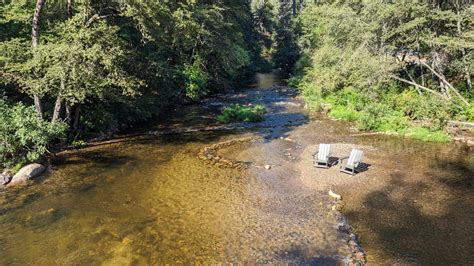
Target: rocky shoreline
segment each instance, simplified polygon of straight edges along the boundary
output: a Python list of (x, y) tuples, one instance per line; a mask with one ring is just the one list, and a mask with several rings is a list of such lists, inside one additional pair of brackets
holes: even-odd
[(0, 188), (4, 188), (13, 186), (24, 185), (30, 180), (34, 179), (40, 176), (46, 172), (46, 168), (44, 165), (37, 163), (33, 163), (23, 167), (17, 172), (13, 175), (7, 170), (0, 174)]
[[(332, 207), (333, 212), (337, 222), (337, 229), (344, 235), (348, 245), (352, 253), (351, 254), (352, 263), (355, 265), (363, 265), (367, 263), (367, 258), (366, 254), (356, 233), (355, 233), (348, 220), (341, 211), (344, 204), (341, 196), (337, 194), (331, 193), (332, 191), (330, 189), (329, 193), (331, 197), (335, 198), (334, 204)], [(338, 195), (336, 197), (330, 194)]]
[(199, 154), (199, 158), (204, 161), (215, 166), (220, 167), (226, 167), (240, 169), (246, 169), (251, 166), (251, 162), (248, 162), (226, 158), (218, 155), (218, 151), (223, 148), (233, 145), (248, 142), (253, 142), (259, 140), (259, 138), (253, 137), (248, 137), (244, 138), (235, 139), (217, 143), (207, 147), (204, 147)]

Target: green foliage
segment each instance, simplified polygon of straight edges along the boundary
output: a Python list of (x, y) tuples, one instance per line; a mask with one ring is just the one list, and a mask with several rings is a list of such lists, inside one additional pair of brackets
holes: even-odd
[(41, 99), (44, 109), (44, 119), (50, 119), (56, 99), (62, 99), (61, 119), (66, 119), (64, 107), (69, 106), (72, 113), (71, 121), (77, 120), (80, 124), (70, 129), (77, 131), (70, 135), (86, 138), (95, 134), (117, 130), (131, 123), (145, 120), (162, 111), (171, 104), (181, 101), (186, 97), (195, 100), (208, 94), (225, 90), (234, 85), (235, 81), (250, 71), (252, 63), (260, 60), (259, 35), (254, 27), (254, 20), (249, 0), (228, 1), (114, 1), (73, 1), (72, 12), (68, 14), (65, 3), (49, 2), (42, 9), (39, 44), (34, 50), (31, 46), (31, 18), (35, 7), (34, 2), (22, 1), (6, 1), (0, 8), (0, 66), (1, 70), (0, 81), (16, 91), (12, 92), (21, 102), (30, 102), (23, 97), (37, 95)]
[(0, 99), (0, 162), (2, 167), (10, 167), (23, 164), (37, 160), (47, 153), (50, 143), (54, 140), (65, 136), (66, 126), (63, 122), (50, 123), (40, 119), (33, 108), (20, 103), (13, 105), (8, 104), (4, 99)]
[(303, 53), (301, 60), (297, 64), (299, 71), (304, 73), (305, 82), (310, 82), (324, 93), (335, 91), (352, 86), (355, 90), (376, 89), (382, 85), (386, 80), (384, 73), (396, 64), (382, 55), (374, 54), (370, 46), (372, 41), (376, 39), (372, 25), (361, 18), (357, 11), (347, 6), (335, 3), (322, 5), (309, 5), (298, 18), (301, 33), (298, 40)]
[(360, 115), (361, 114), (354, 110), (343, 106), (338, 105), (331, 109), (330, 113), (329, 111), (329, 116), (333, 118), (345, 120), (350, 121), (356, 121), (359, 119)]
[(363, 111), (359, 121), (358, 122), (358, 128), (362, 130), (378, 130), (381, 126), (384, 121), (385, 115), (387, 113), (388, 109), (386, 105), (380, 104), (373, 104), (366, 106), (366, 107)]
[(246, 106), (238, 104), (232, 104), (232, 105), (225, 107), (222, 112), (217, 118), (218, 121), (222, 123), (239, 122), (241, 121), (246, 122), (258, 122), (263, 120), (264, 115), (266, 112), (266, 108), (262, 105), (250, 105)]
[(413, 90), (406, 90), (399, 95), (395, 100), (396, 105), (403, 113), (406, 116), (413, 120), (419, 121), (427, 125), (430, 129), (435, 130), (439, 130), (445, 127), (450, 117), (450, 113), (449, 109), (450, 105), (447, 102), (437, 98), (429, 97), (425, 95), (419, 95)]
[(426, 128), (420, 127), (415, 127), (407, 129), (404, 133), (404, 135), (409, 137), (411, 138), (418, 139), (423, 141), (440, 142), (447, 142), (451, 140), (451, 137), (444, 132), (442, 131), (432, 131)]
[[(298, 17), (294, 27), (301, 56), (295, 67), (296, 74), (290, 81), (299, 88), (306, 100), (306, 106), (312, 109), (328, 112), (331, 117), (357, 122), (358, 129), (398, 133), (424, 140), (444, 141), (449, 138), (443, 132), (448, 120), (469, 121), (473, 119), (473, 91), (468, 88), (467, 77), (472, 76), (474, 19), (473, 10), (467, 2), (456, 3), (447, 1), (441, 3), (412, 1), (317, 1), (317, 3), (307, 2), (307, 6)], [(465, 98), (471, 101), (471, 105), (465, 104), (457, 91)], [(417, 87), (410, 87), (413, 83), (421, 85)], [(443, 79), (455, 86), (448, 85)], [(420, 63), (420, 59), (427, 64)]]
[(362, 110), (360, 118), (358, 121), (358, 125), (359, 129), (364, 130), (370, 130), (388, 132), (398, 132), (408, 127), (409, 125), (407, 118), (400, 112), (394, 110), (388, 105), (380, 103), (373, 103), (369, 104)]
[(117, 116), (113, 112), (102, 106), (98, 106), (96, 107), (92, 107), (82, 116), (82, 120), (83, 134), (86, 137), (90, 137), (94, 135), (94, 133), (98, 133), (108, 135), (110, 135), (118, 130), (119, 126), (119, 121), (118, 123)]
[(72, 142), (70, 146), (75, 149), (79, 149), (83, 147), (87, 146), (87, 142), (83, 140), (76, 140)]
[(208, 93), (206, 86), (209, 76), (203, 67), (202, 61), (199, 57), (194, 60), (193, 64), (185, 64), (183, 74), (185, 76), (186, 96), (192, 99), (198, 99)]

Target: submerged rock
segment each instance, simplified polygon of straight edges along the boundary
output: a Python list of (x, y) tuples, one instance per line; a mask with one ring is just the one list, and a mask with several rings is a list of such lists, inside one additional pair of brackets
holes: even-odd
[(11, 181), (8, 185), (15, 185), (24, 183), (29, 180), (35, 178), (40, 175), (46, 170), (45, 166), (35, 163), (26, 166), (20, 169), (13, 177)]

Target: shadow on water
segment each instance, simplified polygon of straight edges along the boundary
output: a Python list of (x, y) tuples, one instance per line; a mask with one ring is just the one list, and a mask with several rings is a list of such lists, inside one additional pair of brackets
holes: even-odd
[(63, 167), (69, 165), (77, 165), (86, 164), (94, 162), (95, 167), (117, 167), (126, 163), (133, 161), (133, 157), (124, 155), (109, 153), (105, 153), (102, 151), (89, 151), (85, 150), (77, 153), (72, 156), (59, 156), (54, 158), (52, 162), (55, 167)]
[[(442, 200), (436, 199), (437, 193), (431, 195), (432, 185), (423, 182), (413, 183), (407, 183), (401, 173), (393, 173), (389, 183), (381, 189), (370, 193), (364, 199), (362, 208), (356, 212), (345, 213), (353, 220), (363, 221), (362, 228), (356, 228), (362, 231), (362, 236), (370, 236), (371, 245), (377, 246), (379, 254), (373, 254), (377, 261), (381, 262), (383, 258), (396, 258), (390, 263), (411, 263), (433, 265), (472, 264), (474, 260), (472, 256), (474, 252), (474, 238), (471, 233), (466, 234), (466, 230), (470, 230), (474, 219), (473, 202), (466, 201), (466, 193), (472, 193), (472, 190), (444, 195)], [(432, 207), (431, 201), (439, 201), (438, 206)]]
[(434, 169), (441, 169), (438, 171), (433, 171), (430, 173), (436, 181), (439, 181), (453, 188), (462, 188), (474, 189), (474, 159), (465, 158), (464, 160), (455, 160), (437, 159), (433, 160), (431, 168)]
[(341, 265), (341, 261), (336, 259), (332, 257), (312, 257), (307, 255), (303, 248), (294, 247), (293, 249), (284, 251), (276, 255), (282, 259), (282, 261), (294, 261), (301, 265), (318, 265), (330, 266)]

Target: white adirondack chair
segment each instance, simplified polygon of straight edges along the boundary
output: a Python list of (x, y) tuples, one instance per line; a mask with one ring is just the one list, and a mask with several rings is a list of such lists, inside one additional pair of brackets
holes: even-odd
[[(339, 159), (340, 165), (340, 171), (346, 173), (353, 175), (355, 175), (356, 169), (362, 161), (363, 159), (363, 151), (355, 149), (352, 149), (352, 150), (349, 157), (344, 157)], [(346, 164), (343, 164), (343, 160), (346, 160), (344, 159), (348, 159)]]
[(320, 144), (319, 147), (319, 151), (313, 154), (313, 165), (314, 167), (325, 168), (329, 168), (330, 146), (330, 144)]

